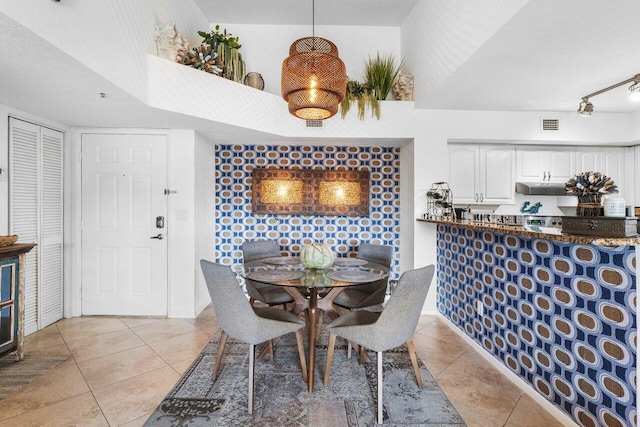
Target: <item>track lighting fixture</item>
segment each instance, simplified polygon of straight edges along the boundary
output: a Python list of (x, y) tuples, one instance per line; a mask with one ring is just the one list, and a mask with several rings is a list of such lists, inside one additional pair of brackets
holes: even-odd
[(582, 97), (577, 113), (582, 116), (589, 116), (593, 113), (594, 105), (588, 100), (592, 97), (608, 91), (631, 82), (632, 84), (629, 88), (629, 98), (634, 101), (640, 101), (640, 74), (637, 74), (631, 78), (608, 87), (588, 95)]
[(584, 116), (589, 116), (592, 114), (593, 108), (593, 104), (589, 101), (587, 97), (584, 97), (579, 105), (579, 107), (577, 111), (579, 115)]

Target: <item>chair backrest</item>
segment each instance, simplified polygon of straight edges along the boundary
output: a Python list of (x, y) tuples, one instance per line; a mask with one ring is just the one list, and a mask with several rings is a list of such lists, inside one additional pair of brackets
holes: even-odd
[(258, 240), (256, 241), (247, 241), (242, 244), (243, 260), (246, 263), (256, 260), (271, 257), (281, 256), (280, 248), (278, 242), (275, 240)]
[(384, 266), (390, 268), (392, 262), (393, 254), (393, 248), (390, 246), (373, 244), (365, 243), (361, 243), (358, 249), (357, 258), (364, 259)]
[(380, 328), (379, 334), (383, 336), (385, 347), (389, 349), (399, 346), (408, 340), (414, 333), (422, 311), (423, 306), (435, 272), (435, 265), (430, 265), (426, 267), (408, 271), (402, 274), (395, 289), (376, 323)]
[(212, 302), (218, 324), (229, 336), (244, 342), (252, 343), (260, 320), (250, 305), (230, 266), (217, 264), (206, 260), (200, 260), (201, 267)]

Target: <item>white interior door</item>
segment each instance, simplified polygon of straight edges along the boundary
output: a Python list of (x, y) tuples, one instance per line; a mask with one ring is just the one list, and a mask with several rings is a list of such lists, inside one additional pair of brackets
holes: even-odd
[(166, 218), (167, 207), (164, 192), (167, 183), (166, 146), (166, 135), (154, 135), (82, 134), (82, 313), (88, 315), (167, 315), (167, 229), (157, 227), (156, 217)]

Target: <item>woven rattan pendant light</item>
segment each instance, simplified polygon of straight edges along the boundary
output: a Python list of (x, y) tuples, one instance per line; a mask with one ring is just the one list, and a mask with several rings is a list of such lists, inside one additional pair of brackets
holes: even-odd
[(345, 65), (339, 57), (337, 47), (329, 40), (315, 36), (315, 4), (312, 0), (313, 16), (313, 36), (299, 39), (292, 43), (288, 56), (282, 64), (282, 75), (281, 88), (283, 98), (287, 101), (289, 112), (299, 118), (309, 120), (321, 120), (329, 118), (337, 113), (340, 103), (345, 95), (347, 78)]

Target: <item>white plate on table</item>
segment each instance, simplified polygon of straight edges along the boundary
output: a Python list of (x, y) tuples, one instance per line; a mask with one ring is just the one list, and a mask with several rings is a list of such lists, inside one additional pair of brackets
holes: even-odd
[(258, 270), (250, 272), (246, 276), (247, 279), (264, 282), (274, 282), (289, 281), (298, 279), (302, 277), (302, 272), (298, 271), (282, 270), (268, 270)]
[(352, 283), (366, 283), (375, 281), (381, 278), (383, 276), (379, 273), (370, 271), (354, 270), (341, 270), (339, 271), (333, 271), (326, 273), (326, 276), (334, 280)]
[(368, 261), (362, 259), (352, 258), (336, 258), (333, 263), (334, 266), (345, 267), (367, 265)]
[(262, 259), (262, 262), (266, 264), (275, 265), (291, 265), (298, 264), (301, 262), (299, 257), (285, 256), (281, 257), (273, 257)]

